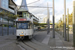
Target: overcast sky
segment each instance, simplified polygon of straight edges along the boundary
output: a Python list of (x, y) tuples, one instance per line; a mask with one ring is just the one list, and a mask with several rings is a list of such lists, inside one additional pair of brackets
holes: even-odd
[[(55, 22), (58, 22), (59, 19), (63, 17), (62, 16), (64, 13), (64, 0), (55, 0)], [(42, 22), (44, 17), (47, 17), (47, 8), (33, 8), (29, 7), (28, 10), (29, 8), (29, 12), (30, 12), (36, 16), (37, 18), (41, 19), (40, 22)], [(49, 3), (49, 7), (52, 7), (52, 0), (41, 0), (35, 3), (31, 4), (30, 4), (29, 3), (37, 1), (38, 0), (25, 0), (28, 2), (26, 3), (30, 5), (27, 5), (28, 6), (40, 6), (47, 7), (47, 3)], [(72, 6), (73, 2), (72, 0), (66, 0), (66, 12), (67, 12), (67, 8), (69, 8), (69, 13), (72, 13), (73, 7), (72, 9), (73, 5)], [(15, 1), (17, 5), (21, 5), (21, 1), (23, 0), (15, 0)], [(52, 22), (52, 8), (50, 8), (50, 19)], [(67, 14), (68, 13), (66, 13), (66, 14)]]

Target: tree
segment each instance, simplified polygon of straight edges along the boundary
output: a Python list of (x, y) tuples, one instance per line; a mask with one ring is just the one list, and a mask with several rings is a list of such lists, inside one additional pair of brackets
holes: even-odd
[(57, 25), (60, 29), (62, 27), (63, 23), (63, 21), (61, 19), (58, 21), (58, 25)]
[(0, 15), (1, 15), (3, 16), (1, 17), (6, 17), (2, 15), (4, 15), (8, 16), (8, 18), (15, 19), (20, 16), (18, 15), (14, 15), (9, 12), (2, 11), (1, 13), (0, 11)]
[(72, 25), (72, 18), (73, 14), (71, 14), (73, 13), (69, 14), (69, 24)]

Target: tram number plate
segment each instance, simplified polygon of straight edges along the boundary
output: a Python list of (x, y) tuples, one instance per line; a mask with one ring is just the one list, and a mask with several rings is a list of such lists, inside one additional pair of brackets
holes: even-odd
[(25, 35), (21, 35), (19, 36), (23, 36)]

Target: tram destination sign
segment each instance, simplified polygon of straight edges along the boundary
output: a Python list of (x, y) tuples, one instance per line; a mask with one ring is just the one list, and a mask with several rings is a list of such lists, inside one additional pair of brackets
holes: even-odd
[(18, 19), (18, 21), (26, 21), (28, 19)]

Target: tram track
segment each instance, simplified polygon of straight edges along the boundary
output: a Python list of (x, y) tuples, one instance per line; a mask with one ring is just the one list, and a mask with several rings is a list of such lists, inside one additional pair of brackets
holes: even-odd
[(49, 46), (37, 41), (33, 38), (33, 39), (30, 40), (28, 39), (17, 41), (18, 44), (16, 45), (18, 45), (25, 50), (50, 50)]
[(17, 45), (21, 46), (20, 47), (25, 49), (26, 50), (37, 50), (37, 49), (26, 43), (29, 43), (26, 41), (17, 41)]
[(50, 50), (49, 46), (45, 45), (42, 43), (36, 41), (32, 39), (33, 40), (26, 41), (28, 42), (24, 41), (23, 42), (23, 43), (32, 48), (35, 50)]
[(38, 50), (37, 49), (29, 45), (24, 41), (23, 42), (23, 43), (34, 50)]
[(34, 50), (38, 50), (39, 48), (39, 46), (38, 46), (30, 41), (29, 42), (25, 42), (23, 43), (30, 47), (34, 49)]

